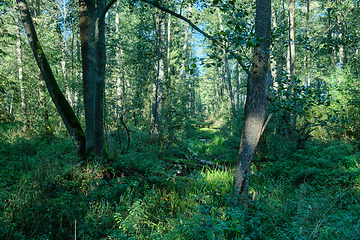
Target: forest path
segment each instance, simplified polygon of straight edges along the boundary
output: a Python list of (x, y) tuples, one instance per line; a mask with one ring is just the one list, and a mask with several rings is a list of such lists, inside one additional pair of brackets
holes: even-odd
[(224, 136), (221, 124), (207, 121), (199, 124), (193, 125), (194, 129), (189, 138), (187, 139), (189, 151), (196, 157), (207, 161), (211, 161), (215, 163), (222, 164), (225, 162), (231, 161), (231, 157), (229, 156), (228, 145), (227, 146), (228, 137)]

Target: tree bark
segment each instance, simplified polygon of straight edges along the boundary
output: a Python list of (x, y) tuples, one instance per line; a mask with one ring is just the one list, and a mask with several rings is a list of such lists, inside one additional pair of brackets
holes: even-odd
[(22, 52), (21, 43), (20, 26), (20, 22), (17, 17), (18, 24), (16, 33), (17, 41), (16, 39), (17, 53), (18, 75), (18, 76), (20, 92), (21, 108), (23, 117), (24, 117), (24, 122), (23, 131), (25, 132), (27, 130), (29, 121), (28, 120), (26, 105), (25, 100), (25, 93), (24, 84), (23, 73)]
[(168, 97), (171, 101), (171, 87), (172, 89), (171, 76), (171, 40), (172, 36), (171, 35), (171, 15), (168, 16), (167, 31), (167, 72), (168, 90)]
[(83, 130), (70, 105), (61, 91), (56, 81), (46, 57), (38, 39), (34, 26), (26, 1), (22, 0), (17, 0), (22, 21), (32, 50), (50, 95), (66, 127), (75, 146), (75, 150), (79, 156), (84, 156), (85, 144), (85, 138)]
[[(60, 13), (58, 15), (58, 23), (57, 28), (59, 39), (59, 43), (61, 51), (61, 66), (64, 84), (65, 84), (65, 92), (67, 99), (72, 107), (74, 107), (74, 103), (73, 100), (71, 87), (69, 83), (68, 82), (68, 71), (66, 63), (67, 62), (67, 58), (68, 46), (66, 40), (67, 30), (67, 26), (66, 21), (67, 15), (66, 2), (67, 1), (63, 0), (61, 4), (60, 1), (58, 7), (60, 9)], [(60, 20), (60, 14), (64, 20), (63, 26), (62, 26), (64, 30), (63, 32), (61, 31)]]
[[(295, 54), (295, 31), (294, 27), (295, 17), (294, 10), (295, 12), (295, 0), (289, 0), (289, 21), (288, 32), (289, 42), (287, 58), (287, 68), (288, 74), (290, 81), (289, 91), (295, 94), (297, 94), (293, 92), (293, 89), (297, 83), (294, 81), (295, 77), (295, 59), (296, 61)], [(292, 126), (296, 126), (297, 119), (297, 115), (298, 114), (294, 113), (290, 115), (290, 122)], [(290, 134), (292, 138), (296, 138), (296, 132), (295, 130), (291, 128), (290, 130)]]
[[(120, 54), (122, 50), (119, 46), (119, 42), (116, 47), (115, 58), (117, 66), (116, 67), (116, 92), (117, 100), (116, 109), (116, 113), (117, 117), (121, 117), (122, 103), (121, 99), (122, 95), (121, 93), (125, 85), (122, 86), (121, 83), (122, 83), (120, 75)], [(115, 31), (116, 37), (119, 37), (120, 25), (120, 19), (118, 10), (119, 6), (119, 2), (116, 3), (116, 8), (117, 10), (115, 14)]]
[[(230, 96), (230, 102), (231, 112), (234, 117), (235, 114), (235, 104), (233, 91), (232, 86), (230, 70), (229, 66), (228, 55), (226, 48), (223, 48), (223, 57), (225, 74), (224, 78), (228, 88), (229, 98)], [(222, 23), (222, 20), (219, 8), (217, 8), (217, 10), (220, 26), (221, 30), (224, 31), (225, 29)], [(226, 42), (224, 42), (223, 45), (226, 46)]]
[(345, 53), (344, 46), (342, 42), (343, 42), (343, 36), (344, 28), (342, 20), (342, 16), (340, 15), (338, 16), (337, 17), (338, 32), (339, 43), (340, 41), (338, 53), (339, 57), (339, 65), (340, 69), (343, 69), (345, 62)]
[(86, 129), (86, 155), (96, 157), (102, 159), (104, 155), (104, 125), (103, 112), (105, 67), (106, 56), (105, 55), (105, 24), (103, 15), (105, 10), (105, 1), (90, 1), (80, 0), (79, 3), (80, 30), (81, 48), (83, 75), (83, 86), (84, 102)]
[(295, 17), (294, 13), (295, 7), (295, 0), (289, 0), (289, 23), (288, 30), (289, 42), (287, 58), (287, 70), (290, 76), (291, 77), (295, 76), (295, 38), (294, 23)]
[[(311, 82), (310, 77), (310, 72), (308, 68), (310, 66), (308, 66), (309, 64), (310, 48), (307, 48), (305, 53), (304, 55), (304, 59), (305, 77), (305, 85), (306, 87), (310, 86)], [(310, 9), (310, 0), (307, 0), (306, 3), (306, 26), (305, 30), (306, 38), (306, 43), (309, 44), (309, 27)]]
[[(274, 51), (274, 46), (272, 43), (270, 46), (270, 62), (271, 76), (273, 80), (273, 87), (276, 91), (278, 89), (277, 74), (277, 62), (273, 53)], [(273, 29), (277, 30), (278, 27), (276, 14), (274, 9), (272, 9), (272, 25)]]
[(151, 118), (151, 127), (150, 132), (153, 136), (157, 137), (161, 136), (162, 126), (162, 112), (163, 92), (163, 88), (165, 77), (165, 66), (164, 62), (165, 48), (164, 43), (165, 45), (165, 14), (161, 12), (157, 16), (156, 24), (157, 30), (157, 38), (156, 51), (157, 59), (155, 67), (155, 77), (153, 87), (152, 115)]
[(271, 77), (268, 65), (270, 40), (271, 18), (271, 0), (256, 0), (255, 38), (261, 39), (261, 42), (255, 47), (253, 55), (252, 64), (247, 86), (247, 97), (245, 105), (244, 122), (238, 160), (238, 165), (236, 169), (234, 185), (236, 193), (247, 193), (250, 166), (254, 153), (264, 127), (265, 116), (268, 103), (269, 89), (271, 82)]
[(188, 45), (189, 31), (189, 24), (186, 24), (184, 39), (183, 49), (182, 54), (182, 61), (179, 76), (179, 82), (181, 85), (181, 81), (183, 80), (183, 78), (185, 71), (186, 58)]

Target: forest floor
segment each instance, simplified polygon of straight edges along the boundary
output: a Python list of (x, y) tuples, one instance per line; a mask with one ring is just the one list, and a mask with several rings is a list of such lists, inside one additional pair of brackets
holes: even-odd
[(71, 141), (65, 138), (55, 137), (50, 139), (37, 137), (26, 138), (14, 127), (2, 125), (0, 144), (0, 239), (186, 239), (360, 239), (360, 154), (351, 144), (339, 142), (326, 143), (314, 141), (295, 151), (286, 150), (278, 140), (276, 148), (270, 144), (275, 141), (268, 136), (269, 143), (263, 142), (255, 158), (250, 179), (250, 192), (253, 197), (246, 204), (240, 203), (233, 193), (233, 174), (238, 150), (239, 138), (234, 136), (223, 123), (202, 123), (191, 126), (176, 142), (169, 144), (149, 144), (147, 133), (133, 132), (129, 151), (122, 153), (109, 148), (110, 155), (107, 161), (101, 165), (95, 162), (79, 164), (79, 160), (73, 154)]

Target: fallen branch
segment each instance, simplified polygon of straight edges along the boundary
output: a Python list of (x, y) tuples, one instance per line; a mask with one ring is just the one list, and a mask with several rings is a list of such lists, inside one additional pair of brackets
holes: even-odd
[(223, 169), (223, 166), (213, 162), (206, 160), (201, 159), (197, 157), (195, 153), (192, 152), (190, 148), (187, 149), (189, 150), (191, 154), (190, 156), (186, 155), (186, 158), (189, 160), (193, 160), (203, 165), (205, 165), (213, 167), (217, 167), (221, 169)]

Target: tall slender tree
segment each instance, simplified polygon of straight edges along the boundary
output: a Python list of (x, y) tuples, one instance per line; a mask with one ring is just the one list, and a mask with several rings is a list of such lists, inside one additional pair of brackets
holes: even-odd
[(156, 41), (157, 41), (155, 46), (156, 48), (155, 76), (154, 78), (153, 91), (152, 109), (151, 122), (151, 127), (150, 131), (153, 136), (161, 137), (162, 128), (162, 114), (163, 96), (165, 76), (165, 15), (163, 12), (159, 12), (156, 17), (156, 33), (157, 37)]
[[(225, 42), (223, 42), (224, 47), (223, 50), (223, 60), (224, 64), (223, 68), (225, 73), (224, 75), (224, 79), (226, 84), (228, 88), (229, 98), (230, 96), (230, 102), (231, 112), (234, 116), (235, 112), (235, 103), (233, 91), (232, 86), (230, 70), (228, 55), (227, 48), (226, 50), (227, 43)], [(219, 8), (217, 8), (217, 10), (221, 31), (225, 31), (225, 29), (222, 22), (222, 17)]]
[(22, 52), (21, 41), (20, 26), (20, 22), (18, 19), (19, 19), (17, 16), (18, 23), (16, 34), (17, 39), (16, 40), (17, 54), (18, 74), (19, 86), (20, 90), (20, 94), (21, 106), (22, 114), (24, 117), (24, 124), (23, 131), (27, 131), (26, 130), (28, 127), (28, 121), (26, 105), (25, 98), (24, 79), (23, 74)]

